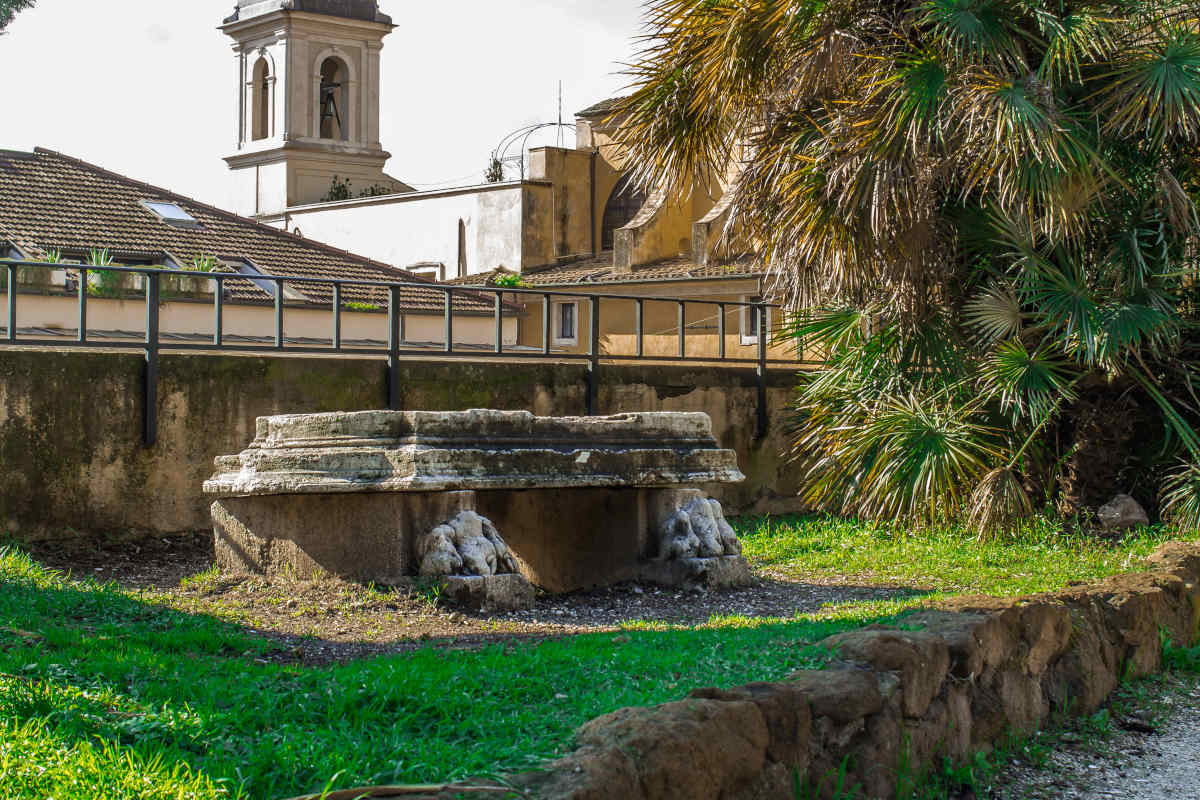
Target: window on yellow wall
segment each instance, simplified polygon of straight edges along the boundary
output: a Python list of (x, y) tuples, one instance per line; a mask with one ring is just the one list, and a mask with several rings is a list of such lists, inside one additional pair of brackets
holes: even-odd
[(553, 334), (553, 340), (555, 345), (574, 345), (578, 343), (578, 302), (562, 302), (554, 304), (554, 312), (552, 316)]
[[(752, 306), (741, 306), (741, 345), (746, 346), (757, 345), (759, 341), (758, 318), (758, 309)], [(749, 303), (762, 303), (764, 298), (747, 296), (742, 298), (742, 302)], [(767, 329), (770, 330), (771, 316), (770, 309), (767, 309)]]

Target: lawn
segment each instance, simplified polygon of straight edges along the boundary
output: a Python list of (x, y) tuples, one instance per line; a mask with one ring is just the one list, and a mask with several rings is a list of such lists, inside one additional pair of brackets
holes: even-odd
[[(1012, 535), (982, 541), (959, 525), (943, 525), (916, 531), (901, 525), (875, 524), (825, 517), (741, 519), (741, 533), (747, 557), (757, 572), (791, 580), (905, 587), (926, 592), (925, 602), (938, 596), (977, 593), (1008, 596), (1054, 590), (1075, 582), (1086, 582), (1140, 568), (1143, 559), (1165, 541), (1181, 536), (1161, 527), (1142, 528), (1113, 543), (1089, 534), (1063, 529), (1059, 522), (1043, 517), (1033, 519)], [(1200, 532), (1192, 531), (1185, 538), (1200, 539)]]
[[(569, 747), (571, 732), (588, 719), (623, 706), (654, 704), (681, 698), (693, 687), (776, 679), (823, 661), (811, 644), (837, 631), (891, 619), (911, 601), (849, 605), (790, 619), (717, 618), (694, 628), (629, 623), (627, 630), (535, 642), (514, 640), (470, 651), (438, 647), (322, 668), (282, 662), (286, 654), (254, 632), (203, 614), (186, 613), (111, 585), (73, 582), (46, 570), (16, 549), (0, 550), (0, 796), (8, 798), (277, 798), (352, 785), (441, 781), (535, 767)], [(1053, 535), (1049, 528), (1029, 532), (1007, 544), (979, 545), (950, 529), (905, 537), (890, 529), (811, 519), (743, 522), (747, 552), (758, 571), (783, 578), (833, 580), (844, 571), (855, 582), (914, 586), (926, 592), (1027, 592), (1132, 569), (1167, 533), (1152, 530), (1115, 545)]]

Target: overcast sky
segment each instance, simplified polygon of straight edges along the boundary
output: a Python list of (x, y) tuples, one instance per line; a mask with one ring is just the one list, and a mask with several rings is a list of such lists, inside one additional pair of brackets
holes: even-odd
[[(215, 28), (234, 6), (230, 0), (40, 0), (34, 9), (20, 13), (0, 41), (0, 68), (4, 89), (0, 149), (51, 148), (218, 205), (228, 205), (227, 169), (221, 158), (235, 150), (235, 77), (231, 41)], [(400, 26), (384, 41), (382, 143), (393, 154), (387, 172), (419, 187), (478, 182), (492, 149), (505, 134), (523, 125), (556, 118), (558, 81), (563, 81), (566, 115), (620, 91), (626, 80), (616, 73), (635, 51), (642, 0), (382, 0), (381, 7)]]

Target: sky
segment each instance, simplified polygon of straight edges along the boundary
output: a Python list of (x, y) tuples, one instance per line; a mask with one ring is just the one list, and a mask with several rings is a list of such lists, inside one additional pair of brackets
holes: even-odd
[[(233, 0), (39, 0), (34, 8), (20, 13), (0, 41), (0, 75), (4, 76), (4, 107), (0, 149), (28, 150), (44, 146), (215, 205), (229, 206), (230, 185), (223, 157), (236, 151), (236, 80), (231, 40), (215, 28), (233, 10)], [(399, 27), (384, 41), (381, 142), (393, 156), (386, 171), (420, 189), (479, 182), (492, 150), (506, 134), (524, 125), (557, 119), (559, 81), (563, 86), (565, 116), (622, 91), (626, 81), (619, 70), (635, 54), (642, 0), (382, 0), (381, 7)]]

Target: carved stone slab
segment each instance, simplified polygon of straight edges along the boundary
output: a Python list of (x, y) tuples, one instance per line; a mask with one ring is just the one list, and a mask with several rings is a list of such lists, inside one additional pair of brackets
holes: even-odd
[(205, 493), (219, 497), (433, 491), (614, 488), (669, 488), (711, 483), (734, 483), (744, 480), (733, 451), (720, 449), (713, 435), (711, 419), (706, 414), (638, 413), (607, 417), (538, 417), (526, 412), (479, 410), (463, 412), (367, 412), (267, 417), (259, 419), (256, 440), (242, 454), (217, 459), (217, 474), (203, 485)]

